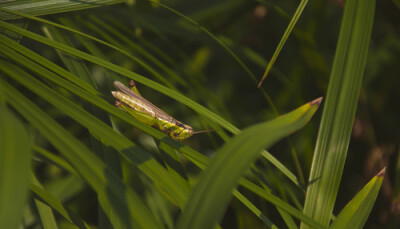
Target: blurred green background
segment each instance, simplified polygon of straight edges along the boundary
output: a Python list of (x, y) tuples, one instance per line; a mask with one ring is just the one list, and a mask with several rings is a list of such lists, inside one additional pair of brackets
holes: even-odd
[[(160, 6), (152, 5), (146, 1), (136, 1), (131, 5), (125, 3), (42, 16), (47, 19), (58, 22), (68, 22), (71, 27), (114, 44), (132, 53), (140, 59), (151, 61), (154, 57), (162, 63), (156, 67), (164, 77), (165, 81), (159, 79), (137, 63), (116, 51), (105, 47), (98, 47), (101, 52), (115, 63), (165, 85), (170, 84), (185, 95), (217, 113), (241, 129), (254, 124), (277, 117), (267, 98), (274, 102), (278, 112), (282, 114), (318, 97), (325, 96), (338, 37), (344, 4), (343, 0), (310, 1), (282, 50), (272, 70), (259, 90), (257, 85), (299, 2), (293, 1), (260, 0), (256, 1), (240, 0), (204, 0), (178, 1), (162, 1), (162, 3), (194, 20), (224, 42), (249, 68), (253, 75), (249, 75), (224, 48), (197, 26), (192, 25), (178, 15)], [(377, 2), (369, 53), (349, 150), (335, 209), (337, 214), (369, 180), (386, 165), (387, 171), (380, 193), (365, 228), (400, 228), (400, 159), (399, 155), (400, 125), (400, 80), (399, 76), (400, 50), (400, 10), (398, 1), (383, 0)], [(66, 202), (71, 209), (75, 211), (90, 224), (97, 224), (97, 197), (82, 181), (66, 176), (63, 171), (39, 158), (33, 164), (38, 178), (46, 187)], [(292, 143), (298, 155), (303, 175), (299, 175), (291, 153), (291, 147), (286, 140), (280, 142), (268, 151), (298, 176), (308, 177), (321, 115), (322, 108), (307, 126), (290, 137)], [(205, 129), (204, 121), (197, 118), (195, 113), (173, 100), (138, 83), (138, 88), (144, 97), (177, 119), (198, 129)], [(237, 201), (233, 200), (221, 224), (223, 228), (264, 228), (263, 223)], [(84, 143), (90, 144), (90, 136), (87, 130), (46, 103), (42, 99), (20, 87), (21, 91)], [(207, 155), (212, 155), (215, 149), (223, 143), (222, 139), (204, 134), (189, 138), (185, 143)], [(273, 192), (283, 195), (296, 195), (303, 204), (304, 193), (286, 193), (279, 189), (277, 184), (293, 185), (278, 175), (269, 175), (277, 170), (262, 160), (255, 165), (262, 171), (266, 171), (265, 182), (276, 188)], [(107, 101), (114, 103), (109, 91), (113, 89), (110, 73), (97, 65), (88, 64), (90, 71)], [(24, 37), (20, 43), (59, 65), (64, 66), (55, 50)], [(146, 149), (154, 150), (155, 146), (149, 136), (116, 120), (121, 131)], [(247, 197), (280, 225), (285, 225), (268, 203), (251, 193)], [(35, 137), (35, 143), (51, 151), (56, 151), (34, 130), (30, 129)], [(30, 22), (27, 29), (42, 34), (42, 23)], [(198, 170), (193, 165), (187, 164), (187, 169), (196, 181)], [(76, 39), (72, 39), (76, 48), (87, 49)], [(27, 228), (39, 228), (35, 223), (31, 224), (27, 221)], [(25, 23), (25, 18), (8, 22)], [(58, 182), (64, 183), (61, 188)]]

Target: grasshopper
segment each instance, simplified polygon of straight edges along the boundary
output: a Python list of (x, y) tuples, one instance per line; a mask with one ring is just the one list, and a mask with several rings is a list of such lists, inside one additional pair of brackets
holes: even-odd
[(112, 95), (117, 99), (115, 103), (116, 107), (120, 108), (138, 120), (148, 125), (156, 128), (172, 137), (173, 139), (181, 141), (195, 134), (213, 131), (211, 130), (195, 131), (192, 127), (181, 122), (175, 119), (147, 100), (142, 97), (137, 89), (133, 80), (130, 81), (131, 90), (119, 81), (114, 81), (114, 86), (120, 91), (111, 91)]

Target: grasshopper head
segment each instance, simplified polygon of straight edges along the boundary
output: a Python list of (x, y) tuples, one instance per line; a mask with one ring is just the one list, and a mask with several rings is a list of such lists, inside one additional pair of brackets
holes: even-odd
[(185, 124), (181, 124), (184, 126), (179, 128), (181, 130), (174, 132), (170, 132), (170, 135), (173, 139), (181, 141), (187, 138), (188, 138), (193, 135), (195, 131), (194, 130), (191, 126)]

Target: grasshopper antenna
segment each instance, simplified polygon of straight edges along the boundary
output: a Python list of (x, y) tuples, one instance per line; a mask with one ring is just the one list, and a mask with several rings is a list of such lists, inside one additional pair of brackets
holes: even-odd
[(192, 134), (206, 133), (211, 132), (215, 132), (215, 130), (202, 130), (200, 131), (196, 131)]

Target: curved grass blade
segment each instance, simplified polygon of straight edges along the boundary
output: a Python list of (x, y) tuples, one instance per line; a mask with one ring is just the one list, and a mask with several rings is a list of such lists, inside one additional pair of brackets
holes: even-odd
[[(3, 101), (0, 101), (0, 204), (0, 226), (6, 228), (19, 228), (22, 218), (23, 209), (28, 196), (28, 192), (31, 169), (31, 140), (23, 125), (10, 111), (5, 105)], [(1, 96), (3, 95), (3, 91), (0, 90)]]
[(352, 199), (339, 214), (331, 225), (330, 229), (353, 228), (364, 228), (364, 225), (368, 218), (375, 202), (381, 186), (385, 173), (386, 168), (381, 171)]
[(199, 228), (213, 228), (221, 218), (224, 211), (230, 199), (230, 194), (241, 177), (260, 154), (260, 152), (263, 148), (268, 147), (280, 139), (304, 126), (309, 120), (315, 112), (320, 104), (321, 97), (293, 111), (274, 120), (249, 127), (226, 143), (216, 154), (215, 158), (213, 159), (195, 187), (189, 198), (185, 208), (178, 222), (178, 229), (190, 228), (194, 229)]
[[(314, 155), (305, 202), (304, 213), (312, 217), (325, 226), (328, 226), (330, 221), (341, 179), (351, 135), (352, 128), (364, 72), (373, 23), (375, 4), (375, 0), (347, 0), (346, 4), (330, 80), (325, 104), (315, 150)], [(310, 228), (302, 224), (301, 228)]]

